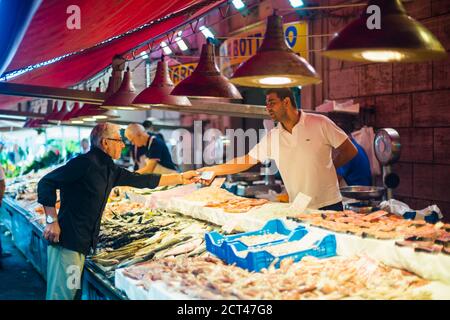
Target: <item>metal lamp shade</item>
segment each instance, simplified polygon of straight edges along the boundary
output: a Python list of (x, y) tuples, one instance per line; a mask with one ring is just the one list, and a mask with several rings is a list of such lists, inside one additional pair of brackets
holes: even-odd
[(417, 62), (442, 59), (447, 56), (446, 51), (434, 35), (419, 22), (408, 16), (400, 0), (373, 0), (369, 2), (368, 6), (375, 5), (380, 8), (380, 29), (369, 29), (367, 25), (368, 18), (374, 13), (367, 14), (365, 9), (359, 18), (353, 21), (337, 34), (330, 42), (326, 50), (321, 54), (327, 57), (343, 60), (366, 62)]
[(44, 120), (38, 119), (28, 119), (25, 123), (23, 127), (26, 128), (34, 129), (37, 128), (48, 127), (48, 122), (47, 124)]
[(61, 121), (64, 123), (70, 123), (70, 120), (75, 117), (75, 115), (79, 112), (80, 108), (80, 106), (78, 102), (75, 102), (73, 107), (71, 111), (67, 113)]
[(23, 128), (30, 128), (31, 124), (33, 123), (34, 119), (32, 119), (28, 118), (25, 123), (24, 122)]
[(237, 99), (242, 99), (241, 95), (235, 86), (224, 76), (220, 72), (215, 61), (214, 47), (211, 43), (203, 44), (199, 62), (196, 68), (191, 75), (179, 83), (170, 94), (178, 96), (185, 96), (195, 98), (214, 98)]
[(168, 105), (183, 106), (187, 107), (192, 105), (189, 100), (186, 96), (179, 96), (171, 95), (172, 90), (174, 89), (174, 85), (169, 76), (168, 67), (168, 63), (165, 61), (158, 61), (157, 68), (155, 76), (152, 82), (149, 87), (145, 89), (135, 98), (133, 102), (133, 106), (143, 107), (160, 106)]
[(105, 109), (126, 110), (136, 110), (139, 108), (131, 105), (133, 101), (137, 95), (136, 90), (132, 82), (131, 77), (131, 72), (128, 67), (126, 72), (125, 72), (123, 80), (118, 90), (106, 99), (100, 107)]
[(71, 111), (68, 112), (61, 121), (64, 123), (70, 122), (71, 119), (79, 112), (80, 108), (80, 106), (78, 102), (75, 102), (73, 107), (72, 107)]
[(230, 80), (234, 84), (251, 87), (270, 88), (288, 87), (301, 86), (320, 83), (321, 79), (312, 66), (303, 58), (294, 53), (286, 44), (281, 16), (274, 15), (268, 17), (266, 31), (263, 42), (256, 54), (243, 63), (234, 73)]
[[(102, 119), (115, 119), (120, 118), (120, 117), (115, 110), (108, 110), (100, 108), (98, 105), (88, 104), (84, 104), (77, 114), (75, 114), (74, 118), (71, 120), (81, 120), (91, 122)], [(85, 120), (87, 119), (92, 119), (90, 120)]]
[(47, 122), (55, 118), (58, 113), (58, 102), (56, 101), (55, 100), (52, 112), (44, 117), (44, 121)]
[(67, 105), (66, 101), (64, 101), (60, 111), (48, 120), (48, 122), (53, 123), (58, 123), (62, 121), (63, 118), (64, 120), (65, 115), (69, 114), (68, 113)]
[(120, 116), (116, 110), (110, 109), (104, 110), (106, 109), (99, 108), (99, 109), (101, 113), (93, 116), (96, 120), (97, 122), (101, 122), (110, 120), (119, 119), (120, 117)]

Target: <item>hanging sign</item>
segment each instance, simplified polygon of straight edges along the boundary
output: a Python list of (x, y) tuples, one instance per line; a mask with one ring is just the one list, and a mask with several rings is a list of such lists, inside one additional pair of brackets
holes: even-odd
[(188, 63), (186, 64), (180, 64), (172, 66), (169, 67), (169, 75), (174, 85), (176, 85), (183, 80), (192, 74), (193, 70), (197, 67), (197, 63)]
[[(250, 56), (254, 55), (262, 43), (266, 27), (266, 22), (248, 31), (246, 31), (224, 41), (220, 48), (220, 69), (225, 76), (230, 77), (241, 63), (250, 58)], [(307, 60), (308, 56), (308, 24), (304, 21), (296, 21), (298, 22), (287, 23), (283, 25), (287, 45), (296, 53), (297, 53)]]

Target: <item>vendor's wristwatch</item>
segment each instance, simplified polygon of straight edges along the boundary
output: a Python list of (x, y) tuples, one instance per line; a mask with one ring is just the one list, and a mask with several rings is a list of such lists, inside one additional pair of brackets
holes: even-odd
[(57, 221), (58, 220), (49, 215), (47, 215), (46, 218), (46, 222), (47, 224), (51, 224)]

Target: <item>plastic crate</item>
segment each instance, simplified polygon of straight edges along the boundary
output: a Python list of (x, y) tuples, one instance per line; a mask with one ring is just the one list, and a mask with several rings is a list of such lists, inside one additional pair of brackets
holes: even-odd
[[(334, 235), (329, 234), (314, 242), (313, 248), (276, 257), (265, 250), (267, 247), (285, 242), (299, 241), (303, 238), (310, 232), (315, 232), (300, 226), (292, 230), (288, 229), (281, 220), (270, 220), (262, 229), (256, 231), (229, 236), (224, 236), (216, 232), (211, 232), (205, 235), (206, 248), (210, 252), (229, 264), (235, 264), (240, 267), (252, 271), (259, 271), (264, 268), (268, 268), (277, 258), (278, 260), (274, 265), (275, 268), (279, 268), (280, 263), (283, 259), (290, 258), (297, 262), (306, 256), (313, 256), (319, 258), (324, 258), (331, 257), (336, 255), (336, 239)], [(287, 236), (283, 239), (264, 243), (252, 246), (247, 246), (238, 239), (244, 236), (259, 235), (260, 234), (279, 233)]]
[(249, 248), (258, 248), (268, 243), (263, 243), (253, 246), (248, 247), (239, 240), (241, 237), (248, 236), (271, 234), (278, 233), (286, 236), (284, 237), (286, 238), (270, 242), (273, 243), (278, 243), (286, 240), (297, 230), (304, 230), (304, 226), (299, 226), (292, 230), (286, 227), (283, 221), (278, 219), (274, 219), (269, 221), (259, 230), (244, 233), (240, 233), (235, 235), (225, 236), (215, 231), (205, 234), (205, 241), (207, 250), (221, 259), (226, 261), (231, 253), (230, 246), (233, 242), (237, 246), (238, 250), (246, 250)]
[[(206, 249), (213, 254), (221, 259), (226, 261), (229, 257), (231, 253), (230, 244), (234, 244), (239, 251), (244, 250), (261, 248), (268, 243), (276, 243), (288, 240), (291, 236), (294, 240), (298, 240), (307, 233), (304, 226), (299, 226), (294, 229), (287, 228), (283, 221), (279, 219), (274, 219), (268, 221), (261, 229), (254, 231), (236, 234), (229, 236), (224, 236), (216, 231), (205, 234)], [(268, 234), (272, 234), (274, 233), (278, 233), (286, 236), (282, 239), (251, 246), (247, 246), (239, 240), (241, 238), (245, 236), (251, 236)], [(297, 231), (302, 230), (304, 231)]]
[[(306, 256), (313, 256), (319, 258), (326, 258), (336, 256), (336, 240), (334, 235), (327, 235), (321, 240), (317, 241), (314, 248), (309, 249), (275, 257), (264, 249), (273, 244), (268, 244), (258, 250), (247, 250), (247, 254), (242, 258), (242, 249), (240, 252), (232, 243), (230, 247), (230, 253), (227, 258), (226, 262), (230, 264), (235, 264), (240, 267), (252, 271), (259, 271), (264, 268), (268, 268), (277, 258), (278, 260), (274, 265), (275, 268), (279, 268), (280, 263), (283, 259), (290, 258), (297, 262)], [(293, 237), (288, 240), (289, 242), (299, 240)], [(302, 237), (305, 236), (304, 232)]]

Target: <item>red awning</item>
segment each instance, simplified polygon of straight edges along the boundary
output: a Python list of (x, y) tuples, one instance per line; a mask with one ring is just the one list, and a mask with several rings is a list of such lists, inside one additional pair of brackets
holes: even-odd
[[(111, 0), (98, 0), (94, 1), (82, 0), (44, 0), (34, 17), (17, 52), (7, 70), (11, 71), (84, 49), (84, 51), (68, 57), (47, 66), (38, 68), (10, 80), (10, 82), (60, 87), (69, 87), (88, 79), (111, 64), (112, 58), (115, 54), (122, 53), (146, 41), (184, 24), (188, 18), (193, 19), (221, 4), (224, 0), (211, 1), (199, 0), (129, 0), (125, 1)], [(81, 10), (81, 30), (69, 30), (66, 26), (66, 20), (71, 15), (66, 13), (67, 6), (77, 4)], [(0, 96), (0, 109), (28, 98)], [(155, 22), (150, 26), (98, 46), (103, 41), (131, 30), (150, 22)], [(155, 21), (174, 13), (180, 13), (161, 22)], [(196, 10), (192, 15), (193, 5), (206, 4)]]

